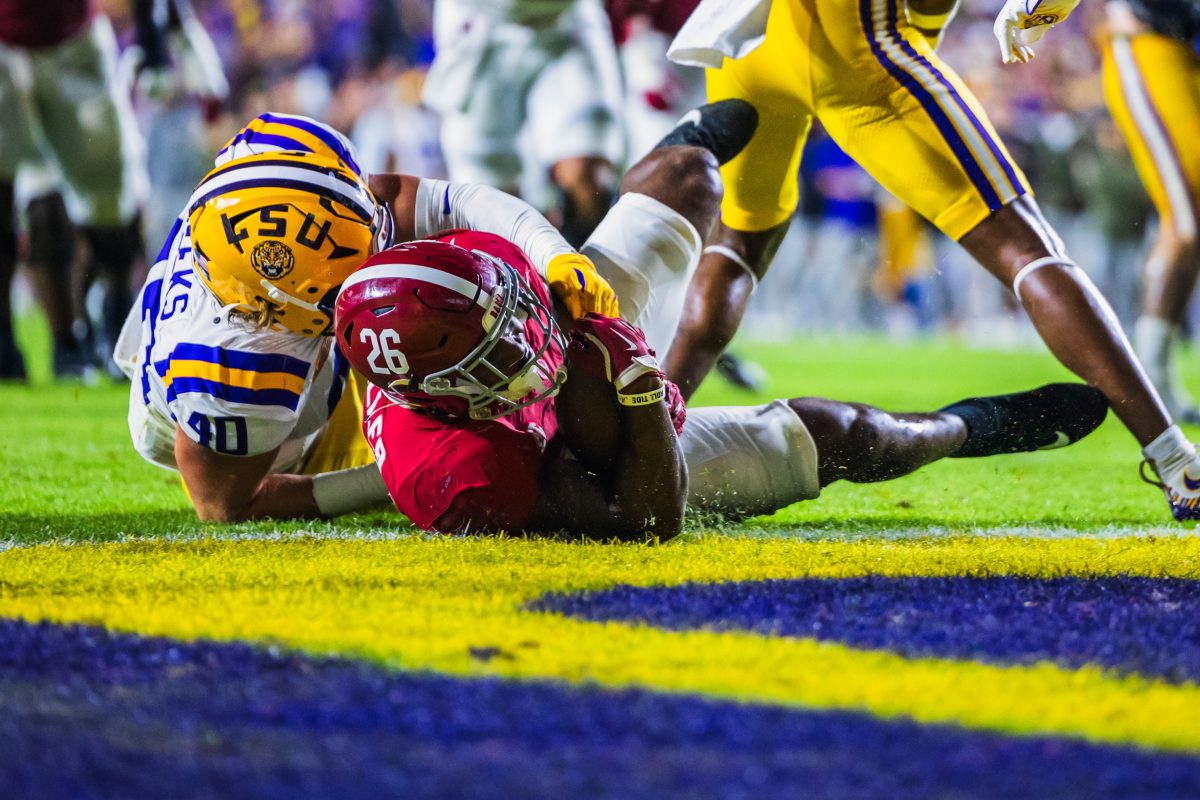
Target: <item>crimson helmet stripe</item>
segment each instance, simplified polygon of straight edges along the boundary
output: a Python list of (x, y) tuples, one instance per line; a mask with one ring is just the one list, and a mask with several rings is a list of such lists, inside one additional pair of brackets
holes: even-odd
[(335, 176), (300, 167), (284, 166), (268, 166), (249, 163), (226, 169), (204, 181), (197, 188), (188, 203), (189, 214), (193, 212), (198, 205), (236, 189), (251, 186), (282, 186), (307, 190), (322, 196), (327, 196), (343, 204), (366, 222), (372, 220), (375, 210), (375, 202), (364, 187), (355, 185)]
[(380, 279), (408, 279), (421, 281), (445, 288), (473, 300), (481, 307), (487, 308), (487, 298), (477, 284), (442, 270), (422, 265), (398, 263), (385, 263), (366, 267), (355, 272), (343, 283), (342, 291), (365, 281)]

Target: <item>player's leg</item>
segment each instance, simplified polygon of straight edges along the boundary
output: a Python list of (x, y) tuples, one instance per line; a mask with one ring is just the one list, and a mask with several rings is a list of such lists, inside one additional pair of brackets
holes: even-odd
[(621, 108), (622, 78), (610, 24), (599, 0), (578, 0), (558, 19), (555, 29), (539, 32), (539, 42), (548, 59), (530, 88), (528, 107), (529, 128), (537, 156), (549, 169), (550, 178), (560, 192), (563, 236), (576, 247), (581, 245), (605, 216), (616, 193), (617, 175), (614, 165), (623, 162), (625, 146)]
[(17, 260), (17, 223), (15, 201), (15, 182), (18, 165), (37, 151), (30, 130), (32, 119), (27, 81), (19, 79), (30, 72), (28, 54), (23, 51), (0, 44), (0, 258), (0, 378), (25, 379), (24, 359), (16, 344), (12, 326), (11, 291)]
[(689, 507), (735, 516), (771, 513), (793, 503), (819, 496), (821, 488), (837, 480), (872, 482), (899, 477), (943, 457), (976, 457), (1060, 447), (1083, 438), (1102, 423), (1108, 406), (1100, 392), (1081, 384), (1053, 384), (1026, 393), (966, 399), (933, 413), (895, 414), (865, 405), (815, 398), (782, 399), (763, 406), (697, 408), (690, 411), (679, 441), (689, 471)]
[(797, 179), (801, 152), (812, 120), (808, 90), (807, 32), (812, 25), (805, 3), (776, 3), (771, 6), (765, 41), (755, 50), (737, 61), (726, 61), (721, 69), (706, 71), (709, 101), (736, 98), (751, 102), (759, 113), (758, 127), (752, 140), (740, 154), (721, 169), (725, 190), (720, 222), (709, 236), (684, 308), (678, 332), (665, 359), (665, 371), (689, 398), (735, 335), (753, 291), (773, 258), (799, 200)]
[(670, 346), (699, 257), (704, 235), (712, 227), (717, 215), (722, 194), (718, 165), (737, 154), (754, 132), (757, 116), (751, 105), (734, 100), (693, 109), (658, 145), (627, 172), (621, 183), (619, 200), (582, 248), (617, 292), (623, 317), (645, 330), (649, 344), (660, 353)]
[(75, 303), (78, 293), (74, 284), (77, 277), (73, 268), (76, 262), (76, 230), (68, 215), (61, 193), (52, 192), (32, 198), (26, 208), (29, 233), (28, 265), (40, 302), (46, 313), (53, 341), (53, 371), (57, 378), (86, 378), (94, 371), (92, 354), (83, 339), (81, 310)]
[(143, 142), (127, 95), (120, 90), (116, 62), (116, 42), (109, 19), (99, 14), (79, 36), (34, 59), (34, 96), (44, 136), (66, 183), (67, 207), (89, 246), (82, 287), (84, 295), (95, 280), (103, 280), (105, 287), (99, 330), (95, 332), (97, 351), (103, 367), (116, 377), (121, 375), (109, 357), (132, 301), (132, 287), (137, 272), (144, 268), (145, 256), (142, 240), (140, 211), (148, 198), (148, 180)]
[(1126, 140), (1139, 173), (1159, 215), (1159, 229), (1145, 266), (1142, 312), (1134, 330), (1134, 344), (1152, 382), (1159, 389), (1170, 412), (1189, 421), (1200, 421), (1200, 412), (1172, 371), (1172, 358), (1180, 327), (1200, 269), (1200, 156), (1193, 143), (1200, 140), (1200, 56), (1186, 43), (1151, 33), (1112, 36), (1106, 44), (1104, 56), (1104, 84), (1107, 103)]
[(1081, 384), (1053, 384), (1030, 391), (1007, 395), (966, 399), (933, 413), (891, 413), (865, 404), (840, 402), (821, 398), (799, 398), (788, 401), (813, 438), (818, 454), (818, 474), (821, 487), (841, 479), (861, 483), (894, 479), (944, 457), (978, 457), (1055, 448), (1076, 442), (1096, 429), (1106, 417), (1108, 403), (1098, 391)]
[(17, 257), (17, 242), (14, 191), (13, 182), (0, 181), (0, 379), (24, 379), (26, 375), (24, 360), (16, 342), (13, 330), (13, 319), (11, 301), (11, 292)]
[[(858, 18), (821, 30), (828, 39), (813, 47), (821, 50), (819, 91), (826, 93), (817, 111), (833, 138), (890, 191), (955, 239), (990, 272), (1015, 292), (1046, 345), (1063, 364), (1104, 393), (1119, 417), (1167, 477), (1173, 491), (1184, 492), (1184, 464), (1200, 472), (1194, 449), (1172, 423), (1103, 296), (1066, 254), (1058, 236), (1045, 221), (1032, 198), (1024, 176), (1008, 154), (972, 93), (903, 19), (894, 0), (868, 0)], [(841, 90), (848, 79), (863, 89), (851, 97)], [(1172, 497), (1172, 511), (1178, 516), (1189, 513)]]

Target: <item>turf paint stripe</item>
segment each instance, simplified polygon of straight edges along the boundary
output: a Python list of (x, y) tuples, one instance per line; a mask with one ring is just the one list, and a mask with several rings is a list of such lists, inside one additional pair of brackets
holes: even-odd
[(638, 626), (586, 622), (524, 611), (522, 605), (550, 590), (580, 591), (622, 584), (659, 585), (730, 580), (871, 575), (1130, 574), (1200, 578), (1200, 540), (1071, 540), (958, 539), (880, 544), (709, 538), (676, 547), (601, 546), (497, 539), (415, 539), (399, 542), (330, 541), (151, 543), (14, 549), (0, 555), (0, 615), (99, 624), (113, 629), (174, 637), (282, 642), (306, 652), (354, 655), (404, 669), (628, 686), (762, 703), (850, 710), (1013, 733), (1062, 735), (1166, 749), (1200, 751), (1200, 688), (1109, 674), (1095, 668), (1065, 669), (1051, 665), (998, 666), (939, 659), (908, 659), (890, 652), (864, 651), (838, 644), (731, 632), (669, 632)]
[(767, 636), (799, 637), (838, 642), (861, 649), (885, 649), (912, 658), (929, 657), (1026, 664), (1049, 661), (1067, 668), (1094, 665), (1177, 683), (1200, 682), (1200, 580), (1124, 576), (1041, 578), (872, 577), (759, 581), (656, 587), (619, 586), (595, 592), (546, 595), (528, 607), (589, 620), (645, 624), (672, 630), (741, 630)]
[(526, 798), (719, 796), (863, 798), (975, 797), (1154, 800), (1200, 794), (1200, 757), (1158, 754), (1061, 740), (1006, 737), (843, 712), (813, 712), (590, 687), (396, 674), (354, 661), (309, 658), (249, 647), (110, 634), (100, 629), (0, 622), (0, 782), (11, 795), (43, 798), (180, 796), (257, 797), (522, 797)]

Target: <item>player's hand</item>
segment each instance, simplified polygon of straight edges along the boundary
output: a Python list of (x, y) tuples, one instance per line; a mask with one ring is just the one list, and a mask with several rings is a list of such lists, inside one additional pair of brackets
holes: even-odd
[(610, 284), (600, 276), (591, 260), (580, 253), (563, 253), (551, 259), (547, 267), (547, 280), (552, 291), (562, 301), (573, 318), (578, 320), (589, 312), (607, 317), (617, 317), (619, 312), (617, 297)]
[(672, 423), (677, 435), (681, 433), (686, 420), (687, 413), (686, 404), (678, 387), (672, 381), (666, 381), (665, 385), (666, 391), (666, 400)]
[(1017, 62), (1026, 63), (1034, 57), (1032, 46), (1054, 25), (1066, 19), (1078, 4), (1079, 0), (1007, 0), (997, 17), (993, 29), (1000, 46), (1002, 60), (1007, 64)]
[[(581, 369), (595, 377), (607, 381), (616, 389), (619, 403), (628, 406), (645, 405), (660, 401), (665, 397), (664, 377), (654, 352), (648, 345), (641, 330), (621, 319), (590, 313), (577, 320), (569, 338), (568, 357), (572, 369)], [(649, 391), (644, 380), (631, 390), (631, 385), (650, 375)]]

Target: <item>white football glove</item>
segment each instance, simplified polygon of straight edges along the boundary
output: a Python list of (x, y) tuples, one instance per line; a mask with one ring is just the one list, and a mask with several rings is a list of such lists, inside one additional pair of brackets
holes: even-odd
[(1049, 28), (1065, 19), (1078, 4), (1080, 0), (1007, 0), (996, 19), (993, 30), (1000, 46), (1002, 60), (1007, 64), (1017, 62), (1027, 63), (1035, 55), (1031, 45), (1039, 41)]

